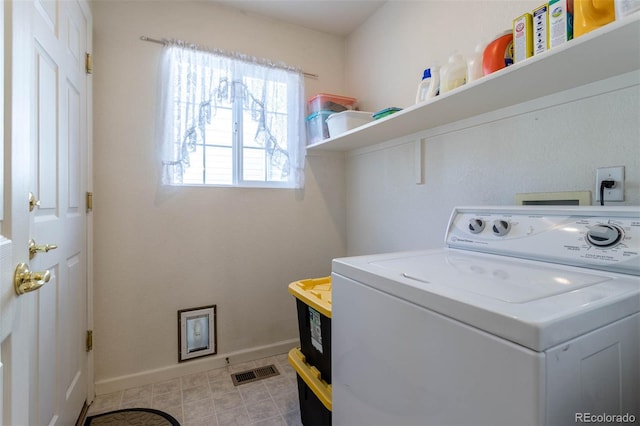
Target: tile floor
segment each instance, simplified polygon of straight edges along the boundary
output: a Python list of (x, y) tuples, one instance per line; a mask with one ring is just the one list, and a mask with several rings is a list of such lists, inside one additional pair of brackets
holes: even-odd
[[(212, 426), (243, 425), (280, 426), (301, 425), (298, 397), (296, 372), (287, 361), (287, 353), (272, 357), (197, 374), (191, 375), (154, 384), (98, 396), (89, 408), (88, 416), (122, 408), (153, 408), (167, 412), (177, 419), (182, 426)], [(269, 364), (274, 364), (281, 375), (234, 387), (230, 374)]]

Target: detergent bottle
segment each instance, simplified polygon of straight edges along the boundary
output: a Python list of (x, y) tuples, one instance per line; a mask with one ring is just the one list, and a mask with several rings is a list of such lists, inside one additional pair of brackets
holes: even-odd
[(467, 71), (467, 64), (462, 54), (456, 52), (450, 56), (447, 64), (440, 69), (440, 94), (445, 93), (463, 85), (466, 83)]
[(476, 45), (474, 52), (471, 56), (467, 58), (467, 77), (466, 82), (468, 83), (483, 77), (483, 60), (484, 44), (481, 43)]
[(615, 8), (613, 0), (574, 0), (573, 5), (573, 34), (575, 38), (615, 20)]
[(483, 53), (483, 64), (482, 62), (483, 73), (485, 76), (513, 64), (513, 34), (512, 30), (507, 30), (487, 45)]
[(426, 68), (423, 73), (422, 82), (419, 84), (416, 96), (416, 103), (424, 102), (426, 100), (434, 97), (438, 95), (440, 87), (439, 72), (439, 66), (435, 65), (430, 68)]

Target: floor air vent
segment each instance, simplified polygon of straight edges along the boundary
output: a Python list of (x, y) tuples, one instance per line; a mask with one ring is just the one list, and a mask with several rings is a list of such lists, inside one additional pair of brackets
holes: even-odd
[(278, 371), (274, 365), (269, 365), (237, 373), (230, 374), (234, 385), (237, 386), (246, 383), (252, 382), (279, 375)]

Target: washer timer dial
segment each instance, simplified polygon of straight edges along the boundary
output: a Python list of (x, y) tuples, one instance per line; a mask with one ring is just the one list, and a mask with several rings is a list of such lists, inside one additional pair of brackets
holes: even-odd
[(623, 230), (617, 226), (608, 224), (599, 224), (593, 226), (586, 232), (586, 241), (593, 246), (600, 247), (610, 247), (620, 242), (623, 236)]
[(498, 220), (493, 221), (493, 228), (492, 226), (493, 233), (497, 236), (504, 236), (508, 234), (511, 228), (511, 224), (506, 220), (502, 219)]
[(469, 231), (474, 234), (477, 234), (483, 231), (485, 224), (484, 220), (483, 220), (479, 218), (474, 218), (469, 221)]

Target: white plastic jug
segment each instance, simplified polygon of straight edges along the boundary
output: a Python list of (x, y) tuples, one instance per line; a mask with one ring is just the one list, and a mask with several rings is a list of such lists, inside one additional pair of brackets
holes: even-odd
[(467, 64), (462, 54), (459, 53), (455, 53), (450, 56), (447, 64), (440, 69), (440, 94), (445, 93), (463, 85), (466, 83), (467, 71)]
[(423, 73), (423, 78), (420, 84), (419, 84), (416, 96), (416, 103), (424, 102), (426, 100), (434, 97), (438, 95), (440, 86), (439, 76), (440, 70), (438, 64), (429, 68), (425, 69)]
[(485, 46), (484, 44), (477, 44), (475, 48), (474, 52), (467, 60), (467, 83), (478, 79), (483, 77), (483, 54)]

